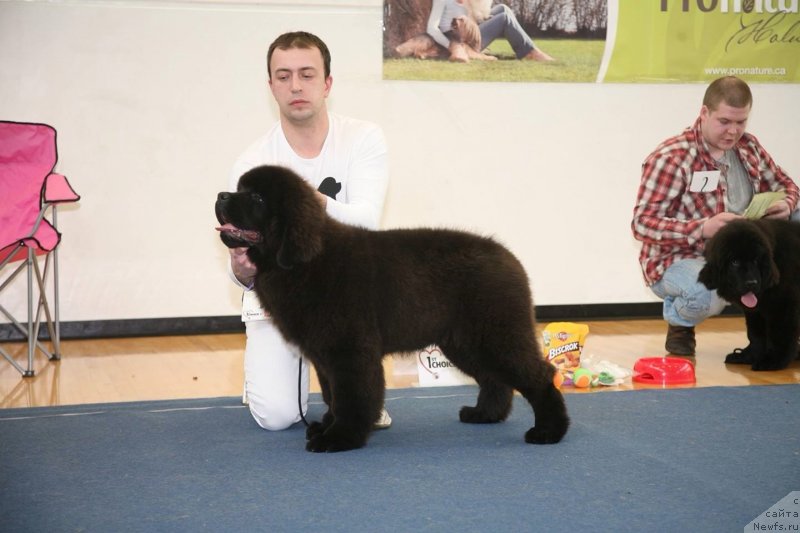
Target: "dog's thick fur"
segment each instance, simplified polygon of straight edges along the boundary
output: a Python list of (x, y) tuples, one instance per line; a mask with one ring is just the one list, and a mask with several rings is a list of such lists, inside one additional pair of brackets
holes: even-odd
[(749, 345), (741, 350), (736, 350), (727, 356), (725, 363), (751, 364), (753, 370), (776, 370), (785, 368), (798, 356), (798, 338), (800, 334), (800, 224), (787, 221), (763, 219), (758, 221), (740, 220), (729, 223), (707, 242), (704, 253), (706, 264), (699, 274), (699, 280), (710, 289), (716, 289), (720, 297), (742, 308), (745, 314)]
[[(312, 187), (287, 168), (262, 165), (240, 177), (237, 193), (220, 193), (216, 203), (216, 216), (223, 225), (222, 240), (227, 247), (249, 246), (248, 255), (258, 269), (254, 285), (261, 302), (286, 340), (296, 344), (315, 366), (328, 409), (321, 422), (312, 423), (307, 432), (307, 450), (315, 452), (340, 451), (364, 446), (384, 400), (385, 386), (382, 363), (385, 354), (415, 351), (436, 343), (455, 366), (476, 379), (480, 387), (476, 407), (462, 407), (459, 420), (470, 423), (491, 423), (505, 420), (511, 409), (514, 388), (526, 398), (535, 412), (535, 426), (524, 434), (527, 443), (556, 443), (565, 435), (569, 422), (562, 395), (553, 384), (554, 367), (543, 359), (535, 332), (533, 305), (527, 276), (518, 259), (494, 240), (459, 231), (424, 229), (373, 231), (340, 223), (327, 216)], [(261, 233), (259, 239), (240, 240), (240, 231)]]

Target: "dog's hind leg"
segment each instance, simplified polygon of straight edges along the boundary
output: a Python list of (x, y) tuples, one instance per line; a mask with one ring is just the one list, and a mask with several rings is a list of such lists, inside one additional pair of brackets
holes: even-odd
[[(554, 367), (542, 358), (537, 349), (527, 356), (500, 370), (499, 374), (509, 386), (519, 391), (530, 404), (534, 412), (535, 420), (535, 426), (528, 430), (525, 435), (525, 442), (535, 444), (549, 444), (559, 442), (566, 433), (569, 426), (569, 419), (562, 394), (553, 383)], [(505, 358), (500, 361), (511, 361)]]
[(501, 422), (507, 418), (511, 410), (513, 398), (513, 389), (494, 379), (478, 364), (475, 355), (467, 350), (458, 348), (446, 342), (441, 342), (439, 346), (446, 357), (458, 368), (467, 375), (473, 377), (480, 387), (477, 403), (474, 407), (464, 405), (459, 412), (459, 418), (461, 422), (479, 424)]
[(528, 400), (534, 411), (536, 425), (525, 434), (525, 441), (529, 443), (545, 444), (559, 442), (567, 432), (569, 421), (563, 397), (553, 383), (554, 367), (542, 358), (534, 339), (530, 337), (521, 340), (522, 344), (516, 346), (508, 339), (489, 344), (481, 349), (457, 349), (445, 344), (440, 346), (450, 361), (467, 374), (475, 377), (480, 387), (477, 405), (473, 407), (463, 406), (460, 412), (460, 421), (470, 423), (489, 423), (503, 421), (511, 411), (514, 389), (518, 390)]
[(477, 403), (475, 407), (463, 406), (459, 413), (459, 418), (461, 422), (468, 423), (495, 423), (503, 421), (507, 418), (511, 410), (513, 398), (513, 389), (491, 379), (483, 379), (478, 382), (480, 387)]
[(525, 435), (525, 442), (533, 444), (550, 444), (559, 442), (566, 433), (569, 426), (569, 419), (562, 394), (551, 382), (537, 385), (532, 388), (525, 388), (519, 389), (521, 393), (530, 403), (534, 411), (535, 417), (535, 426), (528, 430)]
[(511, 411), (513, 398), (513, 389), (493, 379), (486, 377), (475, 377), (480, 387), (477, 403), (474, 407), (463, 406), (459, 413), (460, 421), (466, 423), (496, 423), (505, 420)]

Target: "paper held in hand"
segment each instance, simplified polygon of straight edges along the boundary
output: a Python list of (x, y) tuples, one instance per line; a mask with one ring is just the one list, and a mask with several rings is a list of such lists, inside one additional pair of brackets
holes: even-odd
[(754, 195), (749, 205), (743, 214), (744, 217), (752, 220), (762, 218), (765, 214), (766, 210), (774, 203), (783, 199), (786, 197), (786, 193), (782, 191), (775, 192), (768, 192), (758, 193)]

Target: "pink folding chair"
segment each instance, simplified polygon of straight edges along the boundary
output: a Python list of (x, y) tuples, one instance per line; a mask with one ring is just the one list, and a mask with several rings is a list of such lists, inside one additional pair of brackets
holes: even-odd
[[(24, 270), (27, 275), (27, 320), (24, 327), (0, 302), (0, 311), (22, 335), (27, 342), (28, 354), (27, 368), (23, 368), (6, 350), (0, 347), (0, 354), (24, 376), (29, 377), (35, 374), (33, 360), (37, 348), (51, 360), (60, 359), (60, 338), (57, 249), (61, 236), (57, 229), (57, 203), (76, 202), (80, 199), (63, 175), (53, 173), (57, 161), (56, 131), (49, 125), (0, 121), (0, 295)], [(53, 351), (51, 351), (38, 339), (43, 313)], [(48, 276), (52, 258), (52, 285), (48, 286)], [(48, 292), (52, 292), (53, 314), (49, 305)]]

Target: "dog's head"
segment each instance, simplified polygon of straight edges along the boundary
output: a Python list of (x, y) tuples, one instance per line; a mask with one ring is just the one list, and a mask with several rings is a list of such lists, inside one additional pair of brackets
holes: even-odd
[(465, 44), (478, 52), (482, 51), (480, 29), (477, 23), (472, 19), (468, 17), (455, 17), (451, 23), (453, 32), (455, 32), (456, 40)]
[(326, 215), (323, 207), (311, 186), (289, 169), (276, 166), (259, 166), (241, 176), (235, 193), (223, 192), (218, 194), (215, 210), (220, 225), (221, 240), (228, 248), (249, 247), (248, 254), (260, 270), (266, 267), (265, 261), (285, 269), (310, 260), (322, 250), (322, 229)]
[(739, 303), (748, 308), (756, 308), (758, 299), (765, 290), (778, 284), (780, 277), (779, 271), (773, 259), (773, 244), (766, 233), (756, 222), (743, 220), (732, 222), (724, 226), (706, 244), (704, 255), (706, 262), (697, 279), (709, 289), (716, 289), (720, 297), (732, 303)]

